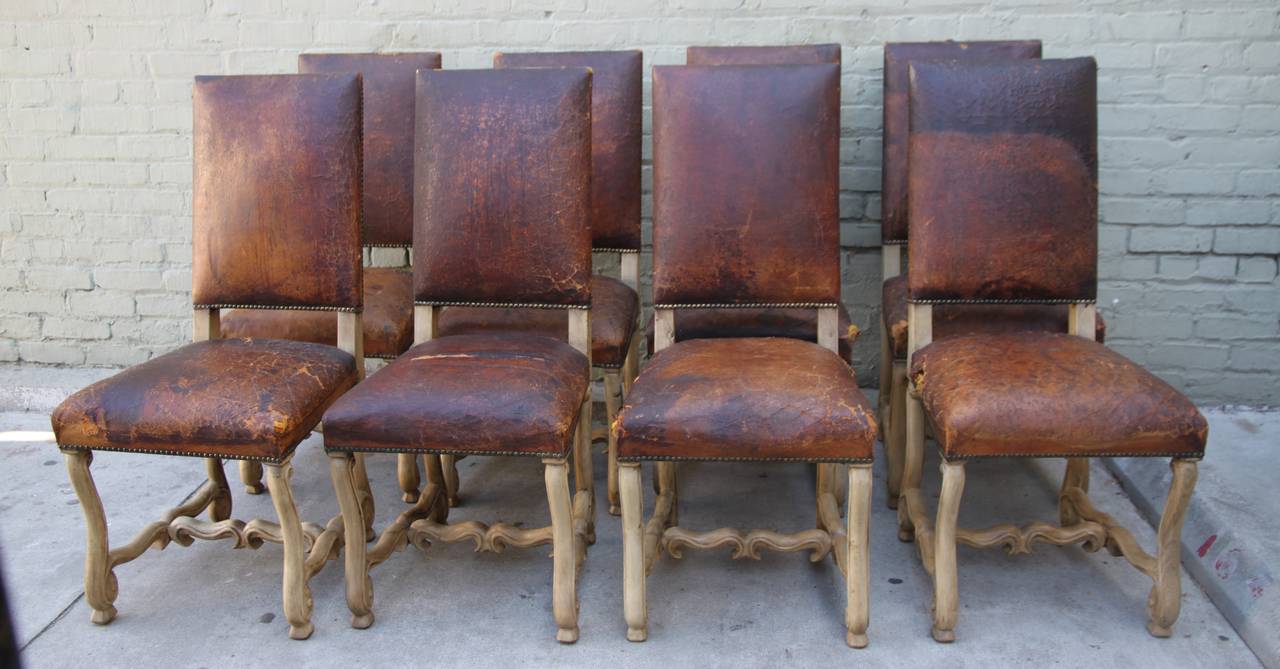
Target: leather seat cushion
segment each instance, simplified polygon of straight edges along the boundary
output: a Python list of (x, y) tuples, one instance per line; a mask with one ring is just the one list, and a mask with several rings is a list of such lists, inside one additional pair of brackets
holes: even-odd
[[(593, 275), (591, 281), (591, 308), (592, 364), (596, 367), (618, 368), (622, 366), (634, 332), (639, 309), (639, 298), (636, 292), (623, 282), (606, 276)], [(442, 309), (437, 327), (439, 336), (501, 332), (527, 332), (567, 340), (568, 332), (568, 318), (562, 309), (525, 309), (490, 307), (447, 307)]]
[(355, 360), (350, 355), (334, 347), (305, 342), (274, 340), (220, 339), (191, 344), (128, 369), (70, 395), (52, 414), (52, 425), (58, 444), (64, 448), (111, 450), (280, 462), (312, 431), (327, 407), (357, 381)]
[(940, 340), (922, 348), (913, 356), (910, 376), (931, 419), (944, 456), (953, 459), (1000, 456), (1067, 457), (1084, 456), (1200, 456), (1205, 446), (1208, 425), (1195, 406), (1175, 389), (1137, 365), (1100, 344), (1083, 338), (1059, 333), (1027, 332), (1011, 334), (958, 336)]
[[(810, 308), (699, 308), (674, 310), (677, 340), (712, 338), (745, 337), (788, 337), (813, 342), (817, 340), (817, 310)], [(860, 331), (851, 321), (847, 308), (842, 303), (838, 309), (839, 352), (842, 358), (852, 366), (852, 347)], [(649, 354), (653, 355), (654, 323), (650, 318), (646, 327)]]
[[(413, 299), (412, 273), (392, 268), (365, 268), (363, 277), (364, 289), (363, 328), (365, 356), (376, 358), (395, 358), (412, 344)], [(323, 311), (253, 309), (230, 309), (221, 314), (221, 331), (224, 337), (249, 337), (303, 341), (336, 346), (337, 322), (334, 312)]]
[(437, 338), (415, 346), (371, 376), (333, 405), (324, 418), (324, 439), (326, 451), (430, 452), (467, 454), (563, 456), (569, 447), (588, 385), (589, 368), (586, 356), (561, 341), (545, 336), (523, 333), (491, 333)]
[[(1010, 304), (937, 304), (933, 310), (933, 339), (937, 340), (952, 336), (967, 334), (993, 334), (1032, 331), (1066, 333), (1068, 325), (1068, 305)], [(907, 276), (895, 276), (885, 281), (882, 287), (882, 308), (894, 358), (906, 358), (908, 326)], [(1095, 335), (1098, 342), (1105, 342), (1106, 326), (1101, 313), (1097, 313)]]
[(724, 339), (694, 339), (677, 342), (654, 356), (635, 382), (614, 425), (620, 460), (662, 459), (860, 462), (871, 461), (876, 428), (869, 404), (858, 387), (853, 370), (835, 354), (815, 344), (791, 338), (732, 338)]

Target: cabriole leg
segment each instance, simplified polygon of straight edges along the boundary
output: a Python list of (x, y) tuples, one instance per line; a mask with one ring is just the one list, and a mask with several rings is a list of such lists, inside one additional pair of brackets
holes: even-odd
[[(925, 444), (923, 407), (919, 399), (904, 392), (905, 410), (905, 426), (904, 451), (902, 457), (902, 475), (901, 486), (902, 490), (919, 489), (922, 477), (924, 442)], [(915, 530), (906, 507), (900, 504), (898, 510), (898, 537), (900, 541), (913, 541)]]
[(1180, 569), (1180, 539), (1186, 511), (1197, 479), (1197, 460), (1176, 459), (1171, 462), (1172, 480), (1159, 526), (1154, 583), (1148, 601), (1149, 616), (1148, 631), (1155, 637), (1169, 637), (1172, 633), (1172, 628), (1180, 613), (1181, 582)]
[(358, 629), (368, 628), (373, 623), (372, 604), (372, 589), (367, 559), (367, 549), (362, 528), (367, 527), (357, 485), (357, 460), (349, 453), (330, 453), (330, 473), (342, 514), (345, 537), (344, 546), (344, 564), (347, 604), (352, 613), (351, 626)]
[[(290, 624), (290, 637), (297, 640), (308, 639), (314, 629), (311, 619), (313, 604), (308, 582), (305, 564), (306, 550), (303, 530), (296, 506), (290, 482), (292, 471), (292, 463), (286, 462), (278, 465), (268, 465), (266, 474), (267, 486), (279, 519), (284, 551), (283, 588), (283, 603), (286, 617)], [(363, 534), (363, 520), (357, 517), (357, 533)]]
[(553, 613), (558, 630), (556, 639), (564, 644), (577, 642), (579, 632), (576, 587), (576, 550), (573, 529), (572, 506), (568, 476), (568, 467), (563, 459), (548, 459), (543, 461), (545, 470), (544, 475), (552, 526), (553, 550)]
[(624, 616), (627, 626), (627, 640), (635, 642), (647, 640), (647, 606), (645, 588), (645, 573), (643, 500), (641, 468), (639, 463), (621, 463), (619, 467), (619, 479), (623, 537), (623, 576)]
[(117, 582), (109, 561), (109, 541), (105, 516), (101, 500), (90, 472), (92, 453), (88, 451), (63, 451), (70, 480), (79, 500), (86, 520), (87, 536), (84, 582), (86, 599), (92, 608), (91, 621), (96, 624), (103, 625), (110, 623), (118, 614), (113, 604), (118, 592)]
[(847, 477), (848, 487), (846, 519), (846, 572), (845, 577), (847, 602), (845, 615), (846, 641), (849, 646), (855, 648), (865, 648), (868, 643), (866, 631), (869, 624), (869, 596), (870, 582), (869, 559), (869, 519), (872, 500), (872, 469), (869, 463), (847, 466)]
[(1068, 458), (1061, 486), (1058, 505), (1060, 526), (1067, 527), (1079, 523), (1081, 519), (1072, 506), (1066, 494), (1069, 489), (1078, 488), (1087, 493), (1089, 489), (1089, 481), (1090, 475), (1088, 458)]
[(938, 506), (935, 529), (934, 572), (934, 621), (932, 633), (935, 640), (944, 643), (954, 641), (955, 637), (954, 631), (958, 614), (958, 591), (956, 549), (956, 528), (959, 505), (965, 481), (964, 461), (952, 462), (943, 461), (940, 466), (942, 473), (942, 483)]
[(228, 519), (232, 516), (233, 504), (230, 489), (221, 460), (216, 458), (207, 458), (205, 461), (206, 465), (207, 477), (216, 490), (208, 508), (210, 519), (215, 522)]
[(373, 528), (373, 522), (375, 511), (375, 503), (368, 477), (365, 460), (366, 454), (354, 454), (353, 481), (361, 504), (365, 526), (365, 541), (371, 541), (375, 536)]

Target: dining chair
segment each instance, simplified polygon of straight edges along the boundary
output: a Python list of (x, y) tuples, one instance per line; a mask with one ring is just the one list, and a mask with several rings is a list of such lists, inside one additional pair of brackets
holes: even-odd
[[(431, 543), (473, 541), (478, 552), (553, 544), (553, 610), (559, 642), (572, 643), (578, 638), (576, 574), (594, 537), (594, 493), (590, 459), (591, 152), (591, 72), (583, 67), (558, 69), (422, 70), (417, 73), (417, 119), (415, 132), (414, 253), (415, 345), (334, 404), (325, 415), (323, 437), (349, 543), (345, 550), (346, 594), (354, 628), (373, 624), (371, 569), (409, 541), (424, 549)], [(523, 456), (542, 459), (551, 526), (532, 529), (506, 523), (448, 522), (449, 510), (439, 455)], [(422, 456), (428, 480), (412, 506), (403, 512), (367, 548), (356, 529), (369, 521), (358, 499), (357, 455), (368, 453)], [(439, 337), (438, 320), (442, 309), (456, 305), (551, 310), (567, 320), (568, 342), (534, 333), (510, 331)], [(577, 490), (571, 495), (566, 465), (572, 459)]]
[[(790, 66), (656, 66), (653, 73), (654, 191), (653, 281), (657, 353), (638, 377), (613, 428), (618, 446), (623, 531), (624, 613), (629, 641), (647, 639), (646, 575), (663, 550), (678, 559), (687, 548), (733, 547), (733, 558), (759, 558), (760, 550), (808, 551), (814, 563), (832, 554), (846, 581), (846, 643), (865, 647), (868, 618), (868, 520), (875, 421), (849, 366), (838, 355), (837, 317), (841, 280), (839, 249), (839, 66), (826, 64)], [(786, 534), (770, 530), (694, 530), (678, 525), (677, 463), (681, 461), (818, 462), (816, 493), (817, 528)], [(817, 343), (789, 337), (678, 339), (673, 314), (684, 308), (814, 309)], [(660, 483), (652, 517), (644, 521), (640, 464), (652, 460)], [(833, 483), (838, 474), (848, 480), (847, 518), (842, 520)]]
[[(1180, 608), (1180, 531), (1207, 435), (1207, 424), (1194, 405), (1172, 387), (1095, 340), (1098, 228), (1096, 63), (1090, 58), (975, 63), (919, 62), (910, 65), (908, 169), (910, 238), (908, 371), (911, 387), (906, 407), (906, 456), (898, 514), (900, 539), (915, 540), (925, 569), (933, 578), (933, 637), (942, 643), (954, 640), (959, 605), (956, 546), (1003, 547), (1011, 554), (1030, 553), (1035, 544), (1082, 545), (1089, 552), (1105, 547), (1154, 580), (1148, 601), (1150, 634), (1169, 637)], [(1058, 523), (1036, 522), (1024, 528), (1006, 524), (980, 529), (956, 527), (967, 462), (989, 458), (1067, 458), (1058, 500)], [(1130, 532), (1091, 502), (1088, 496), (1090, 457), (1170, 457), (1173, 480), (1159, 525), (1156, 556), (1146, 554)], [(958, 304), (1010, 308), (1039, 303), (1067, 307), (1068, 326), (1060, 332), (1020, 331), (932, 337), (935, 308)], [(925, 418), (932, 426), (941, 458), (941, 490), (933, 523), (927, 514), (921, 482)]]
[[(309, 579), (338, 554), (344, 536), (340, 516), (323, 526), (300, 521), (290, 482), (293, 451), (317, 424), (326, 408), (363, 375), (361, 311), (360, 172), (361, 83), (358, 75), (197, 76), (194, 85), (192, 294), (195, 342), (76, 391), (53, 412), (51, 424), (87, 521), (85, 593), (96, 624), (107, 624), (116, 617), (117, 567), (172, 542), (186, 546), (196, 539), (232, 539), (234, 548), (258, 548), (264, 541), (283, 544), (283, 604), (292, 639), (306, 639), (312, 632)], [(95, 451), (204, 458), (208, 478), (190, 497), (147, 526), (128, 543), (111, 548), (103, 506), (89, 469)], [(220, 309), (310, 309), (335, 320), (338, 346), (272, 339), (221, 338)], [(279, 522), (231, 519), (232, 497), (223, 469), (223, 459), (265, 464), (267, 485)], [(355, 504), (372, 513), (372, 499), (361, 468), (353, 473)], [(362, 545), (370, 528), (361, 526), (345, 533)]]

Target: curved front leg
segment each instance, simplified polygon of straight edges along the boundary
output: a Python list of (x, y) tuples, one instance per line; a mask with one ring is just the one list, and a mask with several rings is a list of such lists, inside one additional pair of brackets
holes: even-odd
[(79, 500), (86, 519), (87, 539), (84, 580), (85, 596), (92, 609), (91, 620), (94, 624), (104, 625), (110, 623), (118, 614), (113, 604), (118, 592), (117, 582), (109, 561), (109, 543), (106, 520), (101, 500), (90, 472), (92, 451), (63, 451), (70, 480)]
[(330, 473), (342, 514), (345, 537), (344, 552), (346, 595), (348, 606), (352, 614), (351, 626), (358, 629), (368, 628), (373, 622), (372, 605), (372, 589), (367, 556), (367, 548), (361, 528), (367, 527), (357, 485), (357, 460), (349, 453), (330, 453)]
[[(297, 640), (308, 639), (314, 629), (311, 619), (313, 605), (305, 563), (307, 557), (305, 539), (290, 482), (292, 471), (291, 462), (267, 465), (267, 486), (279, 519), (284, 552), (283, 567), (283, 602), (286, 618), (290, 624), (290, 638)], [(363, 534), (363, 521), (357, 524), (357, 531)]]
[(1197, 478), (1197, 460), (1176, 459), (1171, 462), (1172, 480), (1158, 529), (1158, 541), (1154, 582), (1149, 599), (1149, 614), (1148, 631), (1155, 637), (1169, 637), (1180, 612), (1181, 584), (1180, 566), (1181, 532), (1186, 512)]

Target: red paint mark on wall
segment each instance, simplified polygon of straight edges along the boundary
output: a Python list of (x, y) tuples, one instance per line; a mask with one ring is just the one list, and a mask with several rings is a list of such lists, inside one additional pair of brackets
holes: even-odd
[(1205, 557), (1207, 553), (1216, 540), (1218, 535), (1212, 534), (1197, 550), (1198, 556), (1202, 558)]

